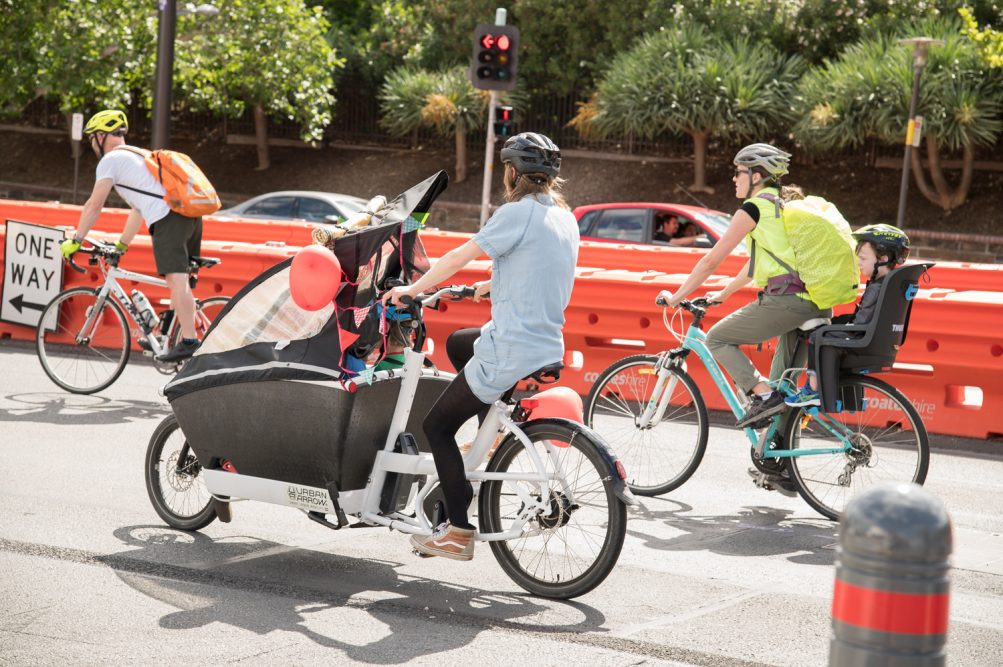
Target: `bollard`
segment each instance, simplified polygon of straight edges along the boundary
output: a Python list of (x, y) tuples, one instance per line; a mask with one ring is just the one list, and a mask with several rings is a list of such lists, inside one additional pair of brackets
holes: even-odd
[(949, 588), (949, 558), (952, 548), (952, 530), (949, 517), (942, 503), (918, 485), (905, 483), (888, 483), (860, 492), (846, 507), (841, 522), (832, 613), (833, 635), (830, 644), (829, 667), (931, 667), (945, 665), (944, 648), (948, 624)]

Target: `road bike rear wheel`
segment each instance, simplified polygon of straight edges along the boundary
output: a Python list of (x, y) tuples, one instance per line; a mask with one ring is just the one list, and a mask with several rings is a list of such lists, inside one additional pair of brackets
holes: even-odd
[[(203, 340), (210, 327), (223, 309), (230, 302), (230, 297), (220, 296), (196, 301), (195, 326), (198, 339)], [(171, 323), (166, 341), (165, 351), (173, 348), (181, 339), (182, 335), (180, 326), (175, 316)], [(157, 370), (166, 375), (177, 373), (185, 361), (173, 362), (160, 362), (155, 359), (154, 363)]]
[[(523, 528), (521, 535), (506, 541), (491, 541), (490, 546), (502, 569), (520, 586), (531, 593), (549, 598), (568, 599), (587, 593), (603, 581), (617, 562), (625, 537), (627, 515), (625, 503), (617, 496), (614, 479), (618, 479), (589, 431), (579, 425), (561, 420), (543, 420), (529, 423), (522, 429), (550, 471), (563, 470), (565, 487), (558, 478), (547, 483), (506, 480), (482, 482), (479, 494), (480, 533), (505, 532), (526, 508), (525, 499), (548, 499), (548, 511), (536, 513)], [(487, 472), (532, 473), (536, 470), (526, 449), (515, 436), (509, 435), (492, 457)], [(546, 452), (546, 441), (554, 443), (557, 463)]]
[[(789, 458), (790, 474), (802, 498), (814, 509), (830, 519), (837, 520), (852, 496), (861, 490), (883, 482), (912, 482), (923, 485), (927, 474), (929, 462), (929, 440), (924, 424), (915, 408), (903, 394), (882, 380), (867, 376), (855, 376), (841, 379), (844, 395), (854, 391), (862, 400), (863, 409), (853, 412), (845, 411), (825, 417), (843, 425), (848, 429), (852, 448), (846, 452), (831, 454), (811, 454)], [(842, 441), (815, 418), (800, 408), (791, 414), (785, 438), (791, 449), (834, 448), (842, 445)]]
[[(223, 309), (230, 302), (230, 297), (222, 296), (217, 296), (198, 301), (195, 316), (195, 325), (197, 334), (200, 340), (204, 338), (212, 324)], [(179, 342), (181, 337), (181, 330), (179, 325), (172, 326), (170, 339), (168, 342), (169, 349)]]
[(619, 360), (602, 372), (592, 387), (584, 405), (585, 421), (611, 445), (626, 469), (630, 489), (639, 495), (652, 496), (663, 494), (680, 486), (696, 471), (705, 453), (709, 432), (706, 407), (696, 384), (685, 371), (675, 367), (668, 369), (671, 375), (663, 390), (667, 392), (670, 380), (675, 380), (666, 410), (661, 420), (644, 428), (639, 427), (639, 421), (649, 401), (658, 401), (660, 396), (653, 396), (658, 380), (657, 369), (658, 357), (653, 355), (636, 355)]
[(182, 530), (195, 531), (207, 526), (217, 517), (211, 494), (205, 486), (201, 475), (202, 467), (187, 442), (174, 415), (169, 415), (158, 426), (151, 438), (145, 458), (145, 478), (148, 495), (157, 514), (171, 527)]
[[(86, 286), (63, 291), (54, 298), (43, 311), (36, 330), (36, 349), (43, 370), (54, 383), (71, 393), (90, 394), (106, 389), (119, 377), (128, 362), (131, 341), (128, 321), (120, 305), (109, 295), (98, 305), (98, 290)], [(82, 331), (86, 318), (93, 314), (90, 331)]]

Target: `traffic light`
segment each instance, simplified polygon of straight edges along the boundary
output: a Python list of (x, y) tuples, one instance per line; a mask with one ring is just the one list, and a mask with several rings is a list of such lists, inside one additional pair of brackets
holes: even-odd
[(512, 135), (514, 122), (513, 107), (509, 106), (495, 106), (495, 115), (494, 132), (497, 137), (507, 137)]
[(469, 75), (474, 88), (486, 90), (513, 90), (516, 82), (519, 30), (515, 26), (482, 24), (475, 29), (473, 51)]

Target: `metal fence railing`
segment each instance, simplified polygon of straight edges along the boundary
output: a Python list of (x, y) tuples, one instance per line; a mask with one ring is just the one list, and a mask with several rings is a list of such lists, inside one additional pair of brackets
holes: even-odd
[[(530, 129), (548, 134), (564, 149), (643, 156), (688, 157), (692, 155), (692, 141), (688, 135), (667, 136), (654, 140), (631, 137), (599, 139), (582, 137), (567, 123), (574, 117), (583, 98), (578, 92), (564, 96), (534, 98), (516, 114), (515, 129), (520, 132)], [(403, 137), (390, 136), (379, 124), (379, 104), (373, 90), (359, 85), (345, 85), (339, 88), (332, 120), (324, 132), (324, 142), (359, 144), (403, 148), (422, 146), (450, 150), (455, 146), (455, 138), (424, 129)], [(172, 117), (172, 136), (225, 141), (230, 134), (254, 135), (253, 110), (248, 109), (240, 118), (226, 118), (203, 112), (176, 111)], [(795, 161), (800, 163), (852, 158), (862, 166), (874, 166), (876, 159), (902, 156), (902, 146), (870, 140), (861, 147), (830, 151), (822, 155), (803, 154), (795, 150)], [(29, 126), (69, 131), (69, 117), (61, 113), (57, 104), (40, 96), (29, 104), (16, 122)], [(127, 110), (132, 135), (141, 139), (149, 137), (150, 124), (149, 111), (134, 106)], [(270, 138), (300, 139), (301, 129), (296, 122), (269, 120), (268, 131)], [(716, 155), (725, 154), (739, 147), (712, 138), (709, 152)], [(468, 132), (467, 140), (468, 150), (476, 150), (483, 146), (483, 131)], [(994, 156), (1003, 155), (1003, 137), (995, 147), (979, 150), (979, 155)]]

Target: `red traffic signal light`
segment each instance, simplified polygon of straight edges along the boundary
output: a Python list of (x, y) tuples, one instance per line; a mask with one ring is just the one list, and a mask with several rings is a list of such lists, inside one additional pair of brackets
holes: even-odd
[(512, 90), (515, 86), (519, 30), (513, 26), (482, 24), (477, 26), (474, 36), (474, 46), (469, 73), (470, 79), (475, 88), (487, 90)]
[(513, 134), (514, 115), (512, 106), (495, 106), (495, 116), (494, 131), (496, 136), (501, 137), (507, 137)]

